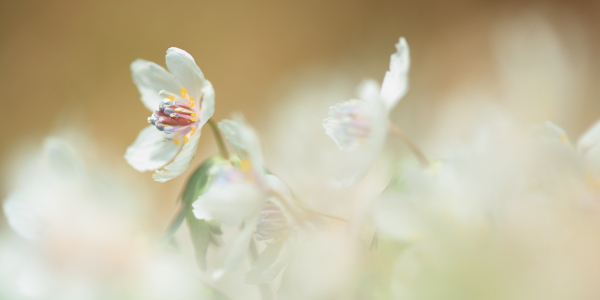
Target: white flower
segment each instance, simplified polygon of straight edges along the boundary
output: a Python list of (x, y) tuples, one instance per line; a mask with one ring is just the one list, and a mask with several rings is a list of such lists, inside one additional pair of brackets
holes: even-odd
[(390, 65), (390, 70), (386, 72), (381, 88), (372, 80), (365, 81), (360, 85), (358, 93), (359, 99), (354, 99), (332, 106), (329, 111), (330, 117), (324, 120), (323, 125), (327, 134), (333, 139), (342, 151), (348, 151), (356, 149), (363, 145), (367, 145), (375, 151), (379, 150), (385, 138), (387, 132), (388, 114), (408, 91), (408, 73), (410, 65), (409, 48), (404, 38), (400, 38), (399, 42), (395, 45), (398, 51), (391, 56)]
[(125, 158), (131, 166), (140, 171), (157, 170), (153, 176), (155, 180), (163, 182), (181, 175), (189, 166), (196, 152), (200, 136), (200, 129), (214, 113), (214, 90), (211, 83), (206, 79), (190, 54), (180, 49), (172, 47), (167, 50), (166, 63), (170, 72), (155, 63), (139, 59), (131, 63), (131, 68), (133, 79), (140, 92), (142, 102), (153, 114), (147, 119), (151, 125), (143, 129), (134, 142), (126, 151)]
[[(241, 115), (234, 115), (233, 120), (220, 121), (219, 126), (226, 138), (234, 147), (240, 159), (238, 163), (216, 165), (211, 171), (214, 178), (206, 193), (202, 195), (192, 204), (194, 216), (199, 219), (218, 221), (226, 225), (235, 226), (245, 225), (243, 229), (229, 246), (228, 253), (221, 267), (213, 273), (215, 278), (219, 278), (225, 273), (237, 267), (243, 260), (248, 251), (250, 243), (256, 234), (261, 239), (266, 240), (273, 239), (273, 244), (277, 244), (278, 249), (268, 252), (280, 252), (282, 244), (278, 242), (287, 237), (287, 223), (281, 224), (268, 221), (280, 215), (270, 213), (273, 209), (273, 203), (279, 203), (279, 199), (271, 195), (272, 190), (291, 199), (291, 194), (285, 183), (275, 176), (265, 173), (262, 154), (258, 138), (253, 129), (246, 124)], [(268, 282), (286, 265), (281, 263), (271, 266), (272, 261), (266, 265), (263, 258), (258, 266), (253, 269), (253, 281)], [(286, 250), (284, 257), (290, 252)], [(271, 225), (277, 225), (274, 230)]]

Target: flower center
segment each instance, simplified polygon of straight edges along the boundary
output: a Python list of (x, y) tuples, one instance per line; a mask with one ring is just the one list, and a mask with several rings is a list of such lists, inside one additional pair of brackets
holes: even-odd
[(331, 107), (329, 114), (330, 116), (324, 123), (326, 134), (333, 138), (334, 140), (342, 150), (352, 150), (360, 145), (365, 144), (371, 132), (370, 115), (370, 108), (368, 104), (361, 100), (350, 100), (350, 101)]
[(260, 241), (267, 241), (266, 244), (273, 244), (287, 237), (290, 227), (285, 217), (278, 206), (270, 202), (267, 202), (260, 213), (260, 218), (258, 222), (256, 233), (256, 239)]
[(159, 108), (148, 118), (148, 122), (154, 125), (159, 130), (165, 133), (165, 140), (172, 141), (178, 145), (183, 137), (184, 143), (188, 142), (190, 136), (196, 131), (199, 120), (197, 116), (199, 111), (194, 99), (188, 95), (186, 89), (181, 88), (181, 96), (164, 91), (159, 92), (160, 95), (167, 95), (159, 105)]

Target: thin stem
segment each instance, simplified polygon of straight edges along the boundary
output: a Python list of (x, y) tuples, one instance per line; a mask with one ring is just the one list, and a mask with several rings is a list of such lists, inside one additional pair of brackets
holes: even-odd
[(228, 151), (227, 150), (222, 136), (217, 126), (213, 120), (209, 118), (208, 123), (211, 128), (220, 153), (223, 158), (228, 159), (229, 159)]
[(410, 139), (400, 128), (390, 123), (389, 126), (390, 131), (394, 134), (402, 139), (417, 158), (422, 166), (422, 167), (427, 168), (430, 166), (430, 162), (427, 158), (422, 152)]
[[(258, 286), (261, 296), (263, 300), (274, 300), (274, 297), (271, 288), (270, 284), (266, 283), (262, 283), (264, 284), (259, 284)], [(250, 256), (252, 260), (253, 263), (257, 261), (258, 259), (258, 252), (256, 244), (254, 240), (255, 239), (252, 239), (250, 245)]]

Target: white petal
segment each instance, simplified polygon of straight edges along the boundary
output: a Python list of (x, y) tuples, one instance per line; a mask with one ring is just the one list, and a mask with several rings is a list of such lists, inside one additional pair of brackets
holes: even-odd
[(256, 225), (258, 221), (257, 217), (246, 222), (245, 227), (231, 244), (229, 248), (228, 253), (222, 265), (219, 269), (214, 272), (213, 277), (214, 279), (218, 279), (222, 277), (225, 273), (230, 271), (238, 267), (243, 261), (249, 250), (249, 246), (254, 234), (256, 230)]
[(588, 152), (593, 148), (600, 146), (600, 120), (581, 136), (577, 143), (577, 150), (584, 154)]
[(202, 103), (200, 111), (201, 111), (201, 119), (199, 123), (200, 128), (213, 116), (215, 108), (214, 109), (215, 103), (215, 92), (213, 87), (210, 81), (206, 80), (206, 83), (202, 89), (203, 96), (202, 97)]
[(532, 126), (531, 131), (535, 136), (537, 138), (541, 139), (542, 141), (554, 143), (562, 143), (566, 145), (571, 145), (568, 137), (565, 131), (559, 126), (549, 121), (543, 122), (543, 124)]
[(160, 182), (164, 182), (179, 176), (185, 172), (189, 166), (196, 153), (200, 137), (200, 129), (199, 127), (189, 139), (188, 143), (185, 144), (180, 152), (171, 163), (166, 166), (161, 170), (157, 170), (153, 176), (153, 179)]
[(188, 92), (188, 94), (196, 99), (200, 98), (202, 94), (201, 90), (205, 83), (205, 78), (202, 72), (195, 62), (192, 56), (182, 49), (172, 47), (167, 50), (166, 59), (166, 63), (169, 70), (179, 81)]
[(355, 99), (345, 102), (339, 103), (334, 106), (330, 107), (329, 114), (331, 116), (323, 121), (323, 125), (326, 134), (330, 136), (342, 151), (349, 151), (358, 148), (362, 145), (368, 145), (373, 144), (375, 140), (385, 136), (387, 120), (384, 109), (378, 101), (366, 101)]
[(24, 196), (19, 193), (13, 193), (7, 198), (3, 204), (3, 210), (9, 225), (14, 231), (25, 239), (36, 240), (40, 238), (42, 234), (42, 229), (39, 218), (36, 214), (35, 201), (30, 197)]
[(125, 154), (125, 158), (130, 165), (139, 171), (155, 170), (163, 166), (175, 157), (181, 146), (176, 145), (172, 142), (164, 140), (165, 134), (157, 129), (156, 127), (151, 125), (142, 130), (132, 145), (128, 147)]
[(216, 220), (224, 224), (234, 226), (240, 225), (249, 218), (258, 215), (266, 200), (266, 196), (254, 183), (240, 182), (226, 183), (212, 185), (207, 192), (199, 197), (193, 204), (193, 212), (196, 218), (206, 220)]
[(240, 134), (242, 124), (232, 120), (224, 119), (217, 124), (226, 139), (229, 141), (234, 148), (240, 159), (246, 158), (247, 148)]
[(256, 262), (246, 276), (245, 282), (249, 284), (259, 284), (271, 282), (281, 271), (287, 264), (291, 258), (294, 252), (295, 240), (294, 236), (291, 235), (287, 238), (277, 243), (267, 246), (259, 256)]
[(361, 82), (357, 88), (357, 95), (359, 99), (370, 102), (379, 100), (380, 88), (379, 84), (374, 80), (372, 79), (366, 79)]
[(234, 114), (232, 120), (224, 120), (219, 123), (219, 127), (225, 136), (225, 137), (234, 147), (242, 159), (247, 158), (251, 161), (256, 175), (261, 176), (264, 174), (264, 166), (261, 147), (256, 133), (245, 121), (241, 114)]
[(153, 112), (158, 109), (159, 102), (164, 98), (158, 94), (162, 89), (172, 93), (179, 93), (182, 86), (174, 76), (162, 67), (152, 62), (140, 59), (137, 59), (132, 63), (130, 67), (132, 74), (133, 80), (137, 87), (141, 95), (141, 99), (146, 108)]
[(408, 74), (410, 66), (410, 62), (409, 47), (404, 38), (400, 38), (399, 42), (396, 44), (397, 52), (391, 56), (390, 65), (390, 70), (386, 72), (382, 85), (380, 97), (384, 102), (388, 110), (391, 110), (408, 91)]

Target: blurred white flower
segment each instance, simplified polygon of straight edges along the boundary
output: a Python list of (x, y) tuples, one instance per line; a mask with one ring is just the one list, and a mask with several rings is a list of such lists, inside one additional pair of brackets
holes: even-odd
[(21, 299), (197, 299), (211, 290), (184, 267), (176, 256), (161, 250), (162, 246), (148, 241), (143, 230), (140, 204), (145, 202), (139, 201), (140, 191), (134, 192), (132, 186), (123, 184), (123, 178), (115, 178), (115, 170), (105, 170), (106, 164), (88, 165), (66, 139), (61, 137), (50, 137), (45, 140), (43, 150), (25, 158), (22, 164), (18, 164), (18, 171), (9, 174), (16, 179), (15, 186), (3, 204), (4, 212), (11, 228), (24, 239), (0, 237), (0, 264), (4, 265), (0, 273), (0, 294), (2, 298)]
[(143, 129), (134, 142), (126, 151), (125, 158), (131, 166), (140, 171), (157, 170), (153, 176), (155, 180), (163, 182), (181, 175), (188, 168), (197, 148), (200, 136), (200, 129), (214, 113), (214, 100), (215, 94), (211, 83), (206, 79), (190, 54), (180, 49), (172, 47), (167, 50), (166, 63), (170, 72), (155, 63), (139, 59), (131, 64), (132, 77), (141, 95), (142, 102), (153, 114), (148, 120), (152, 125)]
[(388, 121), (387, 114), (395, 107), (398, 102), (408, 91), (408, 73), (410, 65), (409, 49), (405, 39), (401, 37), (396, 46), (397, 52), (391, 56), (390, 65), (390, 70), (386, 72), (381, 89), (374, 80), (368, 80), (362, 83), (358, 90), (359, 99), (355, 99), (332, 106), (329, 111), (330, 117), (324, 120), (323, 125), (327, 134), (333, 139), (342, 151), (350, 151), (366, 144), (379, 149), (387, 132)]
[(257, 227), (262, 228), (264, 234), (264, 213), (260, 214), (268, 201), (272, 203), (280, 203), (279, 199), (271, 194), (274, 191), (291, 199), (291, 194), (285, 183), (275, 176), (265, 173), (262, 153), (257, 135), (251, 127), (247, 125), (241, 115), (234, 115), (233, 120), (223, 120), (218, 124), (227, 139), (235, 148), (239, 158), (239, 162), (220, 164), (213, 166), (211, 170), (212, 181), (207, 191), (199, 197), (192, 205), (194, 214), (198, 219), (218, 221), (226, 225), (235, 226), (243, 225), (243, 229), (230, 245), (226, 258), (222, 265), (214, 274), (214, 278), (220, 278), (225, 273), (237, 267), (248, 253), (250, 244), (257, 231)]

